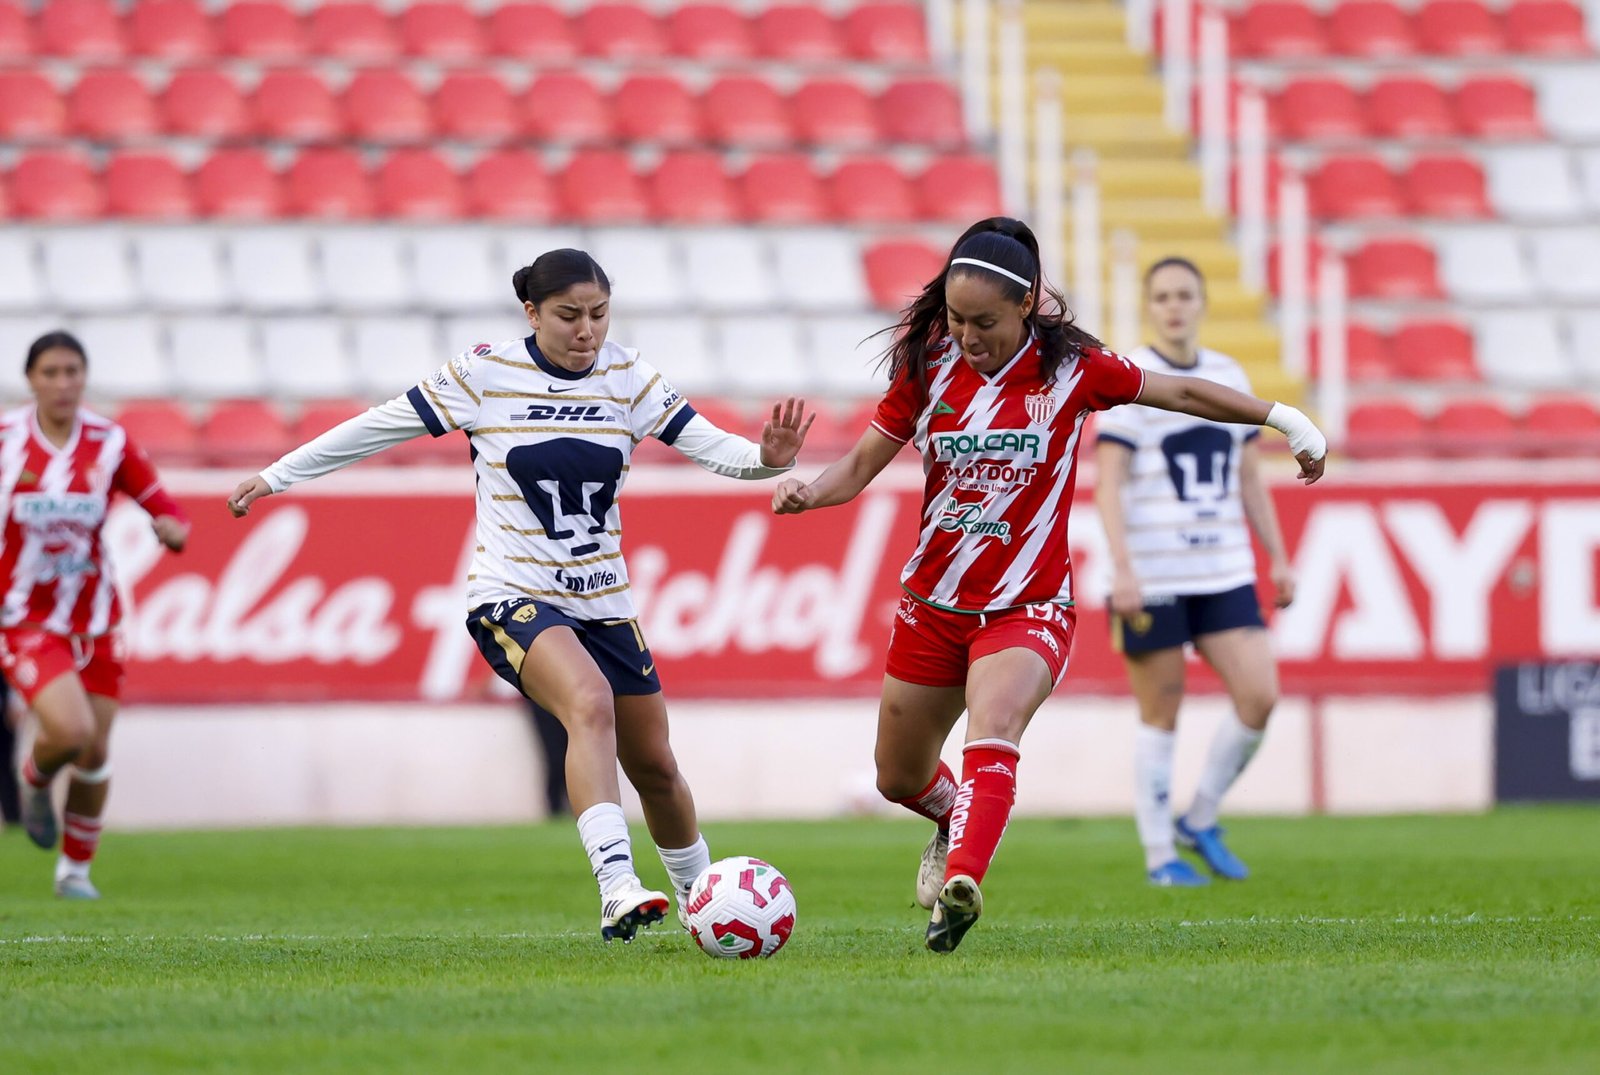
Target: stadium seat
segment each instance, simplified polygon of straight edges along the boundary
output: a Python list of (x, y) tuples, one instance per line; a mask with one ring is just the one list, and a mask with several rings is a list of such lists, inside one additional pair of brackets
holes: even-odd
[(1495, 17), (1479, 0), (1428, 0), (1413, 14), (1413, 25), (1423, 51), (1432, 55), (1465, 56), (1495, 55), (1505, 52), (1505, 38)]
[(422, 2), (406, 8), (398, 15), (398, 28), (403, 51), (408, 55), (448, 63), (456, 63), (478, 59), (486, 49), (480, 22), (468, 5), (458, 2)]
[(354, 363), (345, 340), (342, 323), (331, 317), (278, 317), (263, 320), (260, 325), (262, 356), (272, 395), (279, 398), (306, 399), (348, 396), (359, 390)]
[(917, 204), (910, 184), (891, 159), (875, 157), (847, 159), (835, 169), (829, 180), (829, 187), (834, 219), (854, 223), (903, 223), (918, 219)]
[(767, 310), (777, 307), (781, 300), (764, 236), (749, 229), (710, 229), (687, 232), (682, 236), (686, 286), (700, 308), (714, 312), (743, 312)]
[[(878, 366), (879, 355), (889, 342), (887, 335), (877, 335), (886, 325), (881, 313), (809, 317), (804, 325), (815, 374), (823, 391), (851, 398), (882, 395), (885, 379)], [(837, 453), (842, 454), (859, 439), (867, 423), (856, 415), (855, 406), (833, 406), (828, 419)]]
[(1557, 145), (1507, 147), (1489, 151), (1485, 155), (1490, 202), (1501, 215), (1513, 221), (1572, 221), (1582, 218), (1584, 210), (1569, 155), (1564, 147)]
[(1475, 381), (1481, 379), (1474, 356), (1474, 340), (1468, 329), (1455, 321), (1425, 319), (1405, 323), (1394, 332), (1391, 339), (1391, 354), (1396, 374), (1405, 379), (1429, 382)]
[(1343, 81), (1330, 78), (1302, 78), (1291, 83), (1280, 91), (1272, 101), (1273, 127), (1284, 137), (1295, 140), (1360, 139), (1366, 134), (1361, 103), (1355, 92)]
[(243, 0), (225, 7), (219, 14), (219, 46), (225, 55), (266, 62), (295, 62), (303, 59), (308, 49), (303, 26), (287, 0)]
[(864, 254), (864, 267), (868, 289), (874, 304), (883, 310), (898, 311), (944, 268), (946, 253), (926, 241), (906, 239), (881, 241), (870, 246)]
[(1423, 300), (1443, 297), (1437, 278), (1437, 268), (1433, 252), (1425, 242), (1407, 238), (1370, 239), (1349, 257), (1349, 286), (1352, 295), (1367, 298)]
[(509, 276), (494, 271), (489, 233), (473, 228), (431, 228), (412, 231), (408, 236), (411, 294), (422, 296), (425, 305), (450, 310), (471, 310), (487, 306), (500, 307), (502, 294), (509, 296)]
[(169, 134), (202, 139), (212, 142), (243, 138), (250, 130), (250, 115), (243, 96), (233, 81), (217, 70), (195, 69), (177, 72), (162, 91), (159, 101), (162, 129)]
[(1537, 309), (1485, 313), (1477, 318), (1475, 326), (1475, 348), (1479, 366), (1488, 381), (1509, 387), (1560, 390), (1570, 390), (1576, 378), (1576, 371), (1552, 314)]
[(210, 59), (216, 52), (216, 43), (209, 19), (197, 0), (143, 0), (129, 10), (127, 18), (127, 34), (130, 51), (138, 56), (155, 58), (170, 62), (194, 62)]
[(1538, 286), (1545, 295), (1564, 300), (1579, 301), (1590, 305), (1600, 302), (1600, 235), (1592, 228), (1573, 228), (1532, 232), (1531, 236), (1533, 275)]
[(509, 141), (519, 132), (520, 124), (514, 99), (505, 84), (493, 75), (476, 72), (454, 72), (446, 76), (432, 95), (431, 102), (434, 130), (442, 137), (467, 141), (497, 143)]
[(350, 399), (346, 400), (311, 400), (305, 403), (298, 415), (289, 425), (289, 439), (292, 444), (303, 444), (369, 409), (370, 404), (364, 400)]
[(259, 359), (255, 334), (248, 322), (236, 316), (179, 319), (169, 323), (169, 338), (174, 376), (180, 388), (180, 398), (213, 400), (220, 399), (244, 399), (266, 395), (267, 385)]
[(428, 139), (432, 128), (432, 119), (425, 99), (410, 78), (399, 70), (367, 70), (356, 73), (339, 98), (346, 130), (357, 140), (384, 143), (416, 143)]
[(1364, 154), (1330, 158), (1324, 161), (1309, 177), (1308, 188), (1312, 214), (1323, 219), (1389, 218), (1403, 216), (1404, 206), (1399, 185), (1381, 158)]
[(1537, 455), (1587, 456), (1591, 458), (1600, 453), (1600, 412), (1586, 399), (1563, 397), (1535, 400), (1520, 419), (1520, 445), (1526, 453)]
[(704, 61), (724, 62), (749, 60), (755, 55), (755, 42), (751, 27), (739, 11), (725, 4), (715, 3), (688, 3), (676, 8), (667, 17), (667, 34), (670, 50), (674, 55)]
[(744, 202), (752, 218), (768, 223), (803, 224), (821, 223), (829, 218), (827, 195), (823, 184), (814, 173), (808, 157), (798, 153), (764, 155), (753, 158), (738, 180)]
[(1397, 399), (1374, 399), (1361, 402), (1352, 407), (1349, 415), (1347, 452), (1353, 456), (1363, 457), (1417, 454), (1425, 450), (1425, 423), (1412, 404), (1405, 400)]
[(0, 71), (0, 99), (6, 103), (0, 111), (0, 139), (10, 141), (50, 140), (60, 135), (66, 126), (66, 108), (60, 94), (44, 76), (36, 71), (18, 70)]
[(1440, 278), (1451, 298), (1466, 302), (1526, 302), (1534, 297), (1535, 289), (1519, 242), (1520, 232), (1512, 227), (1485, 226), (1463, 231), (1452, 231), (1437, 237)]
[(1374, 135), (1396, 139), (1429, 138), (1449, 138), (1456, 134), (1458, 126), (1449, 98), (1437, 84), (1426, 78), (1401, 76), (1381, 79), (1367, 91), (1365, 105), (1368, 124)]
[(0, 310), (36, 310), (43, 305), (43, 298), (35, 245), (22, 229), (11, 229), (0, 233)]
[(277, 216), (282, 208), (282, 192), (280, 182), (263, 152), (253, 149), (223, 149), (208, 157), (194, 173), (193, 186), (196, 208), (201, 216), (253, 219), (267, 219)]
[(508, 3), (497, 7), (487, 15), (486, 36), (491, 54), (534, 64), (557, 63), (571, 60), (579, 55), (580, 50), (576, 33), (566, 14), (556, 5), (549, 3)]
[(447, 161), (431, 150), (418, 147), (396, 150), (377, 167), (374, 182), (378, 216), (389, 218), (448, 220), (462, 215), (463, 195), (461, 183)]
[[(690, 403), (723, 429), (733, 429), (725, 408), (719, 406), (712, 393), (726, 390), (727, 380), (721, 368), (709, 330), (709, 322), (704, 318), (673, 316), (645, 316), (632, 319), (626, 339), (619, 340), (626, 346), (636, 348), (648, 361), (657, 366), (676, 388), (690, 398)], [(663, 462), (679, 454), (671, 451), (659, 455)], [(742, 418), (734, 418), (742, 425)]]
[(949, 150), (964, 146), (966, 142), (961, 103), (951, 85), (941, 78), (904, 79), (892, 84), (876, 99), (884, 138), (891, 142), (916, 144)]
[(138, 293), (147, 307), (165, 311), (206, 311), (229, 305), (233, 297), (227, 290), (220, 243), (210, 230), (197, 228), (151, 228), (141, 230), (134, 235), (134, 264)]
[[(375, 400), (391, 398), (404, 392), (441, 367), (451, 354), (461, 349), (460, 341), (452, 342), (449, 347), (441, 350), (432, 321), (426, 318), (385, 316), (354, 319), (351, 323), (350, 347), (355, 361), (355, 371), (360, 393)], [(482, 336), (473, 336), (465, 346)]]
[(1586, 381), (1592, 382), (1600, 380), (1600, 311), (1588, 310), (1571, 314), (1568, 321), (1573, 347), (1573, 355), (1576, 366)]
[(1403, 174), (1402, 183), (1409, 210), (1417, 215), (1452, 218), (1472, 218), (1490, 215), (1484, 175), (1476, 160), (1466, 155), (1438, 154), (1414, 158)]
[(815, 381), (804, 352), (796, 319), (787, 315), (766, 314), (725, 319), (718, 324), (716, 334), (722, 369), (729, 383), (739, 392), (765, 397), (789, 394), (809, 394), (815, 389)]
[(801, 311), (822, 313), (859, 308), (865, 302), (866, 290), (858, 241), (852, 236), (834, 229), (798, 229), (791, 232), (772, 232), (770, 246), (775, 265), (776, 285), (785, 305)]
[(732, 76), (717, 79), (701, 97), (701, 108), (707, 136), (718, 144), (753, 149), (774, 148), (788, 145), (793, 137), (788, 103), (768, 81), (751, 76)]
[(926, 14), (919, 4), (900, 2), (871, 2), (860, 4), (846, 13), (841, 20), (844, 43), (849, 54), (859, 60), (871, 63), (908, 65), (926, 63), (929, 55), (926, 33)]
[(372, 196), (366, 172), (359, 155), (354, 150), (329, 147), (313, 147), (302, 151), (285, 173), (285, 207), (289, 215), (344, 219), (368, 218), (372, 212)]
[(625, 62), (664, 57), (668, 51), (666, 35), (656, 17), (646, 8), (629, 3), (599, 2), (578, 12), (575, 20), (582, 51), (587, 56)]
[(1583, 9), (1569, 0), (1513, 0), (1503, 12), (1502, 19), (1506, 39), (1512, 52), (1523, 55), (1576, 56), (1592, 54), (1595, 48), (1585, 33)]
[(158, 128), (154, 103), (142, 82), (127, 69), (89, 71), (79, 79), (68, 95), (68, 127), (73, 134), (92, 141), (121, 142), (154, 134)]
[(1328, 32), (1333, 51), (1341, 55), (1373, 59), (1413, 56), (1418, 48), (1407, 13), (1387, 0), (1351, 0), (1331, 7), (1328, 17)]
[(790, 62), (813, 64), (831, 63), (845, 59), (844, 47), (832, 18), (820, 6), (800, 3), (767, 6), (757, 14), (755, 26), (758, 51), (762, 56)]
[(1543, 137), (1543, 131), (1537, 114), (1534, 93), (1530, 86), (1516, 77), (1483, 76), (1466, 79), (1457, 89), (1455, 95), (1456, 111), (1463, 133), (1470, 137), (1517, 139), (1535, 139)]
[(84, 344), (94, 363), (90, 380), (92, 394), (122, 399), (135, 398), (155, 399), (172, 395), (175, 388), (165, 356), (164, 335), (157, 319), (145, 313), (129, 316), (74, 318), (73, 331)]
[(586, 223), (626, 223), (649, 219), (649, 205), (641, 184), (633, 171), (627, 154), (619, 151), (586, 149), (575, 153), (558, 179), (559, 202), (573, 219)]
[(151, 153), (123, 153), (111, 158), (101, 178), (106, 194), (106, 212), (112, 216), (183, 220), (193, 215), (193, 205), (188, 179), (172, 160), (163, 155)]
[[(1366, 384), (1381, 383), (1393, 380), (1395, 375), (1390, 359), (1388, 343), (1381, 333), (1369, 326), (1358, 322), (1352, 322), (1347, 326), (1345, 350), (1346, 375), (1352, 383)], [(1308, 336), (1310, 368), (1314, 376), (1322, 369), (1322, 337), (1314, 328)]]
[(984, 155), (958, 155), (937, 156), (916, 180), (917, 201), (923, 219), (968, 222), (1001, 214), (1002, 208), (997, 174), (993, 161)]
[(203, 461), (214, 466), (236, 466), (254, 464), (276, 458), (290, 447), (288, 426), (276, 406), (263, 400), (248, 399), (218, 402), (198, 425), (198, 449)]
[(139, 303), (131, 261), (123, 230), (118, 228), (50, 229), (41, 236), (40, 244), (44, 286), (55, 307), (68, 310), (107, 311), (132, 309)]
[(360, 312), (409, 308), (425, 297), (409, 294), (411, 280), (404, 263), (405, 252), (402, 232), (396, 228), (330, 228), (319, 232), (321, 290), (331, 304), (338, 308)]
[(0, 4), (0, 63), (17, 63), (31, 60), (34, 54), (34, 44), (33, 35), (26, 11), (20, 5)]
[(826, 78), (809, 81), (793, 94), (791, 101), (796, 128), (802, 140), (809, 144), (834, 148), (865, 148), (875, 146), (880, 138), (875, 104), (859, 84), (844, 79)]
[(652, 218), (669, 224), (729, 223), (743, 219), (745, 215), (737, 191), (725, 172), (721, 157), (713, 152), (702, 150), (686, 150), (667, 154), (647, 179)]
[(656, 142), (671, 146), (686, 146), (698, 144), (704, 139), (698, 102), (682, 82), (668, 75), (636, 74), (625, 79), (610, 97), (617, 137), (626, 142)]
[(1584, 194), (1587, 205), (1592, 212), (1600, 212), (1600, 149), (1587, 149), (1579, 155), (1580, 184)]
[(9, 187), (13, 210), (19, 217), (56, 220), (83, 220), (99, 216), (103, 208), (103, 193), (88, 165), (80, 155), (63, 151), (42, 151), (25, 155), (12, 170)]
[(308, 36), (312, 52), (318, 55), (334, 57), (347, 62), (362, 63), (384, 62), (393, 59), (399, 54), (399, 42), (387, 13), (375, 3), (341, 1), (312, 5), (307, 18)]
[(607, 103), (593, 83), (576, 73), (549, 73), (538, 76), (528, 88), (521, 102), (524, 127), (527, 134), (537, 140), (585, 145), (609, 141), (612, 135), (613, 119)]
[(313, 249), (308, 232), (298, 227), (276, 225), (236, 230), (228, 236), (228, 287), (245, 308), (256, 311), (303, 310), (322, 305), (325, 301), (316, 278)]
[(1291, 60), (1324, 55), (1328, 52), (1328, 41), (1322, 27), (1322, 20), (1310, 6), (1287, 0), (1262, 0), (1245, 8), (1234, 23), (1238, 54), (1259, 59)]
[(690, 301), (678, 232), (674, 230), (625, 227), (599, 229), (591, 233), (590, 248), (601, 265), (607, 266), (615, 287), (629, 311), (677, 311)]
[(504, 150), (487, 155), (476, 162), (466, 177), (465, 195), (468, 215), (501, 220), (548, 221), (554, 219), (558, 211), (558, 197), (541, 159), (536, 153), (522, 150)]
[(187, 464), (195, 461), (199, 453), (199, 440), (195, 425), (188, 412), (178, 404), (162, 399), (129, 401), (118, 408), (114, 419), (124, 428), (129, 440), (140, 447), (159, 464)]
[(256, 128), (265, 137), (294, 142), (334, 142), (345, 133), (336, 99), (327, 86), (313, 71), (302, 69), (269, 70), (254, 90), (250, 102)]
[(1517, 422), (1493, 399), (1448, 400), (1434, 415), (1429, 424), (1429, 443), (1432, 450), (1440, 455), (1503, 455), (1512, 451), (1518, 438)]
[(107, 0), (51, 0), (39, 8), (36, 24), (38, 51), (44, 54), (92, 62), (119, 60), (126, 54), (115, 7)]
[(1600, 70), (1591, 65), (1584, 67), (1554, 67), (1540, 77), (1537, 99), (1539, 116), (1550, 132), (1562, 141), (1591, 144), (1600, 142), (1600, 108), (1595, 108), (1595, 102), (1600, 99)]

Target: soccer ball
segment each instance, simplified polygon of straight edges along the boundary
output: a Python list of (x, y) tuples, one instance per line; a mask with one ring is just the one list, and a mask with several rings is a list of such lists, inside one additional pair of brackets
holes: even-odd
[(772, 956), (786, 944), (796, 923), (796, 904), (788, 879), (776, 868), (761, 859), (739, 856), (716, 861), (698, 876), (691, 887), (686, 905), (690, 934), (703, 952), (712, 957), (746, 959)]

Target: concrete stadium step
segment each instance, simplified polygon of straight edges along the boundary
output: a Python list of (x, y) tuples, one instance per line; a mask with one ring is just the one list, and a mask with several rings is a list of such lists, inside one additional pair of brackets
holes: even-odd
[(1108, 232), (1125, 229), (1131, 231), (1143, 242), (1221, 241), (1227, 238), (1226, 222), (1221, 218), (1208, 214), (1197, 202), (1151, 199), (1105, 199), (1101, 205), (1102, 226)]
[(1052, 68), (1068, 79), (1079, 76), (1127, 76), (1132, 72), (1149, 71), (1149, 59), (1130, 49), (1121, 41), (1080, 40), (1050, 37), (1034, 37), (1030, 35), (1026, 48), (1029, 70), (1034, 71), (1042, 67)]
[(1035, 3), (1025, 4), (1023, 20), (1030, 36), (1057, 35), (1071, 35), (1074, 39), (1125, 42), (1127, 30), (1123, 11), (1119, 5), (1107, 2)]
[(1186, 138), (1168, 127), (1159, 115), (1076, 115), (1068, 113), (1063, 124), (1065, 141), (1069, 150), (1081, 146), (1092, 148), (1103, 158), (1118, 157), (1189, 162), (1190, 148)]
[(1158, 199), (1187, 199), (1197, 207), (1200, 203), (1202, 186), (1199, 168), (1189, 161), (1179, 162), (1113, 157), (1099, 161), (1099, 170), (1102, 198), (1106, 200), (1143, 198)]

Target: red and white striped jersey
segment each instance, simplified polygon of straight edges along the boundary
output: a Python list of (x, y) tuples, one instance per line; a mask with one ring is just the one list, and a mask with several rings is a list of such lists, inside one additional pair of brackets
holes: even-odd
[(1076, 477), (1075, 456), (1086, 415), (1136, 400), (1144, 386), (1144, 371), (1120, 356), (1094, 348), (1065, 359), (1046, 382), (1036, 341), (1031, 339), (1005, 366), (991, 374), (976, 373), (961, 357), (957, 344), (948, 337), (929, 352), (925, 392), (914, 378), (899, 378), (880, 404), (872, 423), (880, 433), (902, 443), (912, 442), (923, 456), (926, 480), (918, 546), (900, 576), (904, 589), (919, 600), (952, 611), (978, 613), (1043, 602), (1072, 601), (1067, 525)]
[(58, 449), (40, 432), (33, 404), (0, 414), (0, 508), (5, 522), (0, 537), (0, 628), (29, 624), (57, 634), (97, 636), (116, 628), (121, 616), (114, 580), (102, 540), (102, 529), (114, 491), (128, 494), (153, 516), (170, 515), (183, 519), (183, 512), (161, 486), (153, 466), (117, 423), (81, 408), (68, 444)]

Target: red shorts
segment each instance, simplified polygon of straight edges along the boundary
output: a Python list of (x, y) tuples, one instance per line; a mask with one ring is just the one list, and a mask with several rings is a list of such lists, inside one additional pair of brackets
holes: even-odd
[(117, 632), (96, 637), (63, 636), (28, 625), (0, 631), (0, 668), (28, 702), (32, 703), (38, 691), (65, 673), (76, 673), (86, 692), (118, 700), (124, 671), (123, 639)]
[(1066, 669), (1075, 625), (1075, 608), (1063, 604), (1045, 603), (1011, 608), (999, 612), (975, 614), (945, 611), (905, 594), (897, 610), (889, 645), (886, 672), (897, 679), (914, 684), (940, 687), (965, 685), (969, 666), (982, 657), (1007, 649), (1022, 648), (1037, 653), (1047, 664), (1053, 685), (1059, 683)]

